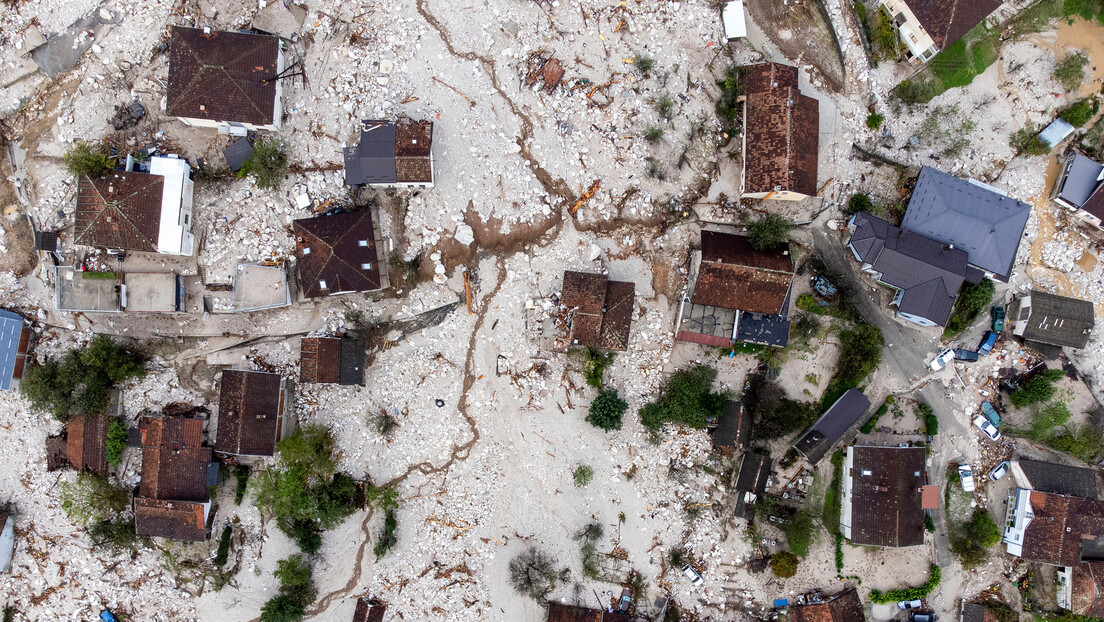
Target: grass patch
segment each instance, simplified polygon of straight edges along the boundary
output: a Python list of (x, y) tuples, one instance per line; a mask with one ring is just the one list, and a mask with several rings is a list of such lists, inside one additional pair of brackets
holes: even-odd
[(822, 511), (822, 522), (828, 531), (836, 536), (840, 535), (839, 525), (841, 510), (841, 490), (842, 468), (844, 454), (842, 450), (836, 450), (831, 457), (831, 463), (833, 467), (833, 476), (825, 493), (824, 504)]
[(890, 590), (885, 592), (875, 589), (870, 591), (870, 598), (872, 602), (879, 604), (885, 604), (898, 602), (904, 600), (922, 599), (925, 597), (941, 583), (941, 568), (937, 565), (931, 564), (929, 568), (929, 579), (922, 585), (915, 587)]
[(963, 283), (954, 305), (954, 311), (942, 335), (943, 340), (948, 340), (956, 336), (968, 328), (985, 308), (991, 305), (992, 299), (995, 292), (995, 285), (993, 281), (987, 278), (977, 285), (966, 282)]
[(835, 374), (830, 381), (821, 402), (821, 413), (828, 408), (849, 389), (857, 387), (867, 376), (877, 368), (881, 361), (884, 338), (876, 324), (860, 323), (840, 333), (841, 347)]

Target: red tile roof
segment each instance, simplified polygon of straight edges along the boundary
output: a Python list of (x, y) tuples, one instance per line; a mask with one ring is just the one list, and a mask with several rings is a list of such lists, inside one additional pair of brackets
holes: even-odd
[(142, 474), (139, 494), (143, 497), (167, 500), (205, 502), (210, 499), (206, 483), (206, 469), (213, 456), (211, 448), (203, 446), (204, 423), (202, 419), (179, 417), (143, 417), (140, 428), (143, 453)]
[(710, 231), (702, 231), (702, 262), (690, 301), (695, 304), (773, 315), (781, 313), (786, 301), (794, 274), (792, 260), (785, 249), (769, 252), (755, 251), (745, 237)]
[(396, 122), (395, 162), (396, 168), (396, 183), (432, 183), (431, 150), (433, 123), (427, 120), (415, 121), (408, 119), (401, 119)]
[(218, 423), (214, 450), (222, 453), (251, 456), (270, 456), (274, 454), (283, 416), (284, 402), (283, 379), (279, 374), (238, 370), (225, 370), (222, 375)]
[(1025, 529), (1021, 556), (1025, 559), (1053, 565), (1074, 566), (1082, 561), (1082, 549), (1087, 542), (1094, 550), (1100, 548), (1091, 541), (1104, 536), (1104, 501), (1071, 497), (1055, 494), (1032, 491), (1029, 498), (1034, 517)]
[(575, 311), (572, 317), (571, 338), (573, 345), (588, 346), (621, 351), (626, 349), (631, 327), (631, 320), (635, 297), (635, 283), (611, 281), (604, 275), (571, 271), (565, 271), (561, 297), (561, 303), (566, 307)]
[(293, 226), (297, 249), (297, 262), (301, 286), (305, 296), (311, 298), (352, 291), (372, 291), (382, 288), (371, 210), (364, 210), (293, 221)]
[(73, 243), (95, 247), (157, 252), (164, 185), (164, 176), (137, 172), (113, 172), (104, 178), (92, 179), (86, 176), (79, 177)]
[(945, 49), (957, 41), (999, 7), (1001, 3), (997, 0), (907, 0), (907, 4), (939, 49)]
[(1099, 618), (1104, 618), (1104, 563), (1098, 562), (1079, 564), (1073, 567), (1072, 596), (1072, 612), (1077, 615)]
[(173, 26), (171, 37), (166, 113), (171, 116), (272, 126), (277, 120), (275, 110), (280, 39), (274, 36), (218, 31), (206, 33), (201, 29)]
[(864, 608), (855, 588), (850, 588), (840, 593), (826, 598), (826, 602), (802, 606), (793, 607), (794, 622), (862, 622), (866, 620)]
[(135, 527), (138, 535), (169, 538), (174, 540), (197, 541), (206, 541), (205, 514), (206, 510), (203, 503), (181, 501), (159, 500), (137, 497), (134, 501)]
[[(818, 151), (819, 145), (819, 105), (817, 100), (801, 94), (796, 86), (788, 77), (792, 73), (796, 75), (796, 68), (769, 63), (748, 67), (746, 113), (745, 192), (750, 194), (783, 190), (813, 196), (817, 190)], [(770, 87), (751, 90), (751, 86)], [(771, 71), (776, 72), (773, 81), (770, 76)]]
[(108, 469), (106, 454), (106, 443), (108, 423), (107, 415), (85, 415), (75, 417), (70, 420), (67, 427), (66, 452), (71, 465), (79, 471), (87, 471), (106, 476)]
[(332, 337), (306, 337), (301, 340), (300, 376), (300, 383), (338, 383), (340, 379), (342, 342), (340, 338)]

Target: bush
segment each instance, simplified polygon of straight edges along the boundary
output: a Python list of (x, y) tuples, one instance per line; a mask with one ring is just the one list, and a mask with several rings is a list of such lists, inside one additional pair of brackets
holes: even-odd
[(657, 111), (662, 118), (666, 120), (670, 120), (673, 114), (674, 102), (670, 96), (665, 94), (656, 102), (656, 107)]
[(726, 70), (724, 79), (716, 82), (721, 88), (721, 94), (716, 105), (716, 111), (719, 118), (729, 126), (733, 126), (739, 118), (742, 109), (739, 99), (743, 94), (744, 86), (743, 76), (745, 68), (731, 64)]
[(397, 537), (395, 533), (397, 530), (397, 518), (394, 510), (390, 509), (385, 513), (384, 528), (373, 550), (377, 562), (383, 558), (397, 543)]
[(1093, 107), (1091, 99), (1083, 99), (1074, 104), (1061, 113), (1060, 117), (1068, 122), (1075, 127), (1083, 126), (1091, 120), (1094, 114)]
[(1088, 57), (1082, 52), (1075, 52), (1066, 56), (1056, 67), (1053, 72), (1053, 78), (1068, 91), (1075, 91), (1079, 89), (1084, 79), (1084, 69), (1089, 61)]
[(655, 59), (646, 55), (638, 54), (633, 58), (633, 63), (636, 70), (643, 74), (648, 74), (655, 64)]
[(922, 599), (925, 597), (941, 583), (941, 568), (935, 564), (929, 565), (929, 580), (922, 585), (917, 587), (890, 590), (884, 593), (878, 589), (871, 590), (870, 597), (871, 601), (877, 604), (886, 604), (898, 602), (904, 600)]
[(586, 361), (584, 367), (584, 377), (588, 385), (600, 389), (604, 386), (604, 371), (615, 356), (611, 353), (604, 353), (592, 347), (586, 348)]
[(106, 444), (106, 457), (108, 464), (112, 467), (116, 467), (120, 463), (123, 452), (127, 447), (128, 434), (126, 425), (117, 417), (111, 417), (108, 426)]
[(116, 162), (116, 158), (110, 154), (108, 147), (102, 143), (91, 143), (79, 141), (62, 156), (63, 163), (67, 171), (74, 176), (102, 177), (114, 169)]
[(1094, 462), (1104, 449), (1104, 434), (1097, 430), (1092, 425), (1086, 424), (1080, 427), (1072, 426), (1067, 426), (1049, 438), (1046, 442), (1055, 449), (1069, 453), (1075, 457), (1086, 462)]
[(918, 416), (924, 421), (925, 429), (925, 433), (930, 436), (935, 436), (938, 431), (938, 419), (934, 413), (930, 405), (920, 402), (916, 406)]
[(534, 547), (530, 547), (511, 560), (509, 564), (510, 582), (512, 586), (518, 593), (529, 597), (542, 604), (557, 584), (566, 582), (570, 576), (570, 572), (567, 568), (556, 570), (553, 557)]
[(261, 611), (260, 622), (298, 622), (303, 619), (306, 609), (317, 598), (317, 590), (313, 583), (311, 567), (301, 556), (297, 554), (278, 562), (274, 575), (280, 582), (279, 594), (266, 602)]
[(1009, 140), (1010, 147), (1018, 151), (1030, 155), (1045, 155), (1050, 153), (1051, 148), (1038, 137), (1039, 130), (1032, 123), (1028, 125), (1012, 133)]
[(930, 514), (926, 514), (924, 518), (924, 527), (926, 531), (930, 532), (934, 532), (936, 528), (933, 518)]
[(870, 113), (866, 119), (866, 124), (868, 128), (872, 130), (876, 130), (880, 129), (883, 124), (884, 120), (884, 115), (876, 113)]
[(838, 531), (834, 534), (835, 544), (835, 564), (838, 574), (842, 573), (844, 566), (844, 555), (842, 547), (843, 541), (843, 533)]
[(662, 128), (655, 126), (651, 126), (645, 131), (644, 138), (649, 142), (655, 143), (659, 141), (662, 137), (664, 133)]
[(257, 186), (263, 189), (277, 189), (288, 170), (289, 160), (284, 140), (278, 136), (269, 138), (262, 138), (254, 143), (252, 156), (242, 166), (237, 175), (241, 177), (252, 175)]
[(781, 551), (771, 555), (771, 568), (775, 575), (781, 578), (787, 578), (792, 577), (796, 574), (799, 563), (798, 557), (792, 553), (787, 551)]
[(1021, 387), (1011, 392), (1009, 398), (1013, 405), (1019, 408), (1049, 401), (1055, 393), (1053, 384), (1065, 376), (1065, 372), (1060, 369), (1048, 369), (1033, 377)]
[(954, 311), (946, 326), (943, 336), (944, 340), (952, 338), (968, 328), (983, 310), (990, 306), (995, 292), (995, 283), (991, 280), (986, 278), (976, 285), (965, 281), (959, 291), (958, 296), (954, 304)]
[(59, 493), (62, 508), (69, 518), (79, 525), (85, 525), (91, 521), (104, 521), (125, 511), (128, 505), (129, 493), (126, 489), (112, 485), (107, 478), (87, 472), (79, 472), (73, 482), (62, 482)]
[(592, 481), (594, 473), (593, 468), (587, 465), (580, 465), (573, 471), (573, 480), (576, 487), (585, 487)]
[(49, 412), (60, 421), (66, 421), (75, 414), (92, 414), (104, 412), (110, 403), (110, 389), (117, 384), (145, 375), (145, 361), (143, 357), (124, 348), (105, 335), (96, 335), (87, 347), (71, 350), (59, 361), (48, 358), (41, 364), (33, 364), (26, 371), (20, 385), (20, 390), (34, 408)]
[(681, 547), (673, 547), (668, 553), (668, 562), (672, 568), (680, 569), (688, 563), (689, 559), (685, 548)]
[(235, 501), (235, 505), (240, 505), (243, 500), (247, 489), (247, 485), (250, 474), (250, 468), (245, 465), (237, 465), (234, 469), (233, 474), (236, 480)]
[(821, 411), (826, 410), (849, 389), (857, 387), (867, 376), (877, 368), (881, 361), (884, 338), (876, 325), (862, 322), (840, 333), (841, 346), (835, 374), (829, 382), (821, 402)]
[(659, 430), (667, 422), (682, 423), (697, 429), (705, 429), (707, 418), (719, 416), (723, 409), (727, 394), (710, 392), (717, 373), (714, 369), (705, 365), (698, 365), (689, 369), (676, 372), (669, 380), (665, 389), (656, 402), (648, 404), (640, 409), (641, 423), (650, 430)]
[(616, 390), (607, 390), (600, 393), (590, 405), (586, 421), (594, 426), (606, 431), (622, 429), (622, 417), (629, 405), (620, 398)]
[(225, 565), (228, 560), (229, 551), (231, 542), (231, 538), (233, 531), (231, 525), (226, 525), (221, 533), (216, 555), (214, 562), (216, 566), (221, 567)]
[(125, 519), (116, 521), (98, 520), (89, 526), (88, 533), (95, 546), (105, 547), (117, 551), (129, 549), (133, 550), (137, 541), (137, 536), (133, 520)]
[(784, 217), (773, 213), (769, 213), (760, 216), (748, 225), (748, 240), (752, 247), (760, 251), (766, 251), (773, 250), (787, 244), (789, 240), (789, 231), (793, 226), (791, 222)]
[(744, 402), (752, 419), (752, 437), (758, 440), (779, 438), (804, 428), (815, 420), (815, 411), (811, 404), (799, 402), (788, 397), (782, 387), (758, 374), (750, 378), (750, 383), (746, 393)]
[(832, 479), (824, 495), (824, 503), (822, 511), (822, 522), (829, 533), (840, 534), (839, 525), (841, 513), (841, 491), (842, 467), (844, 456), (842, 450), (837, 450), (832, 454), (831, 461), (833, 468)]
[(951, 539), (951, 550), (960, 557), (964, 568), (969, 569), (980, 565), (985, 562), (987, 555), (987, 550), (1001, 541), (1001, 531), (986, 511), (978, 509), (974, 511), (971, 520), (963, 527), (962, 532)]
[(872, 433), (880, 417), (887, 413), (889, 407), (887, 403), (883, 403), (877, 410), (875, 414), (860, 428), (860, 432), (867, 434)]
[(875, 210), (874, 205), (869, 195), (864, 193), (855, 193), (849, 200), (845, 214), (849, 216), (861, 212), (871, 213)]

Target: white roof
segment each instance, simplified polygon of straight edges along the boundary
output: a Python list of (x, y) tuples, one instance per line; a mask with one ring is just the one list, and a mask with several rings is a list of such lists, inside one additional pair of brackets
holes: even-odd
[(725, 4), (722, 14), (723, 23), (726, 36), (728, 40), (747, 37), (747, 32), (743, 4), (743, 0), (731, 0)]
[(181, 254), (185, 228), (179, 221), (185, 183), (190, 171), (189, 165), (182, 159), (171, 157), (158, 156), (150, 158), (150, 173), (164, 176), (161, 214), (157, 244), (157, 252)]

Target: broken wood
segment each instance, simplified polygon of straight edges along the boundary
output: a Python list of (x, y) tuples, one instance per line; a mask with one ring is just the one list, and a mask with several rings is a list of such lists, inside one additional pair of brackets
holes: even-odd
[(456, 88), (433, 76), (432, 79), (442, 85), (448, 88), (458, 94), (470, 103), (470, 107), (474, 108), (477, 103), (462, 92)]
[(600, 186), (600, 180), (595, 180), (591, 185), (580, 197), (570, 209), (572, 215), (575, 215), (582, 205), (596, 193)]
[(464, 283), (466, 299), (467, 309), (469, 316), (473, 314), (472, 297), (472, 293), (470, 285), (470, 273), (466, 269), (464, 272)]
[(835, 178), (831, 178), (825, 182), (818, 190), (816, 194), (816, 196), (820, 196), (821, 194), (826, 188), (834, 179)]

